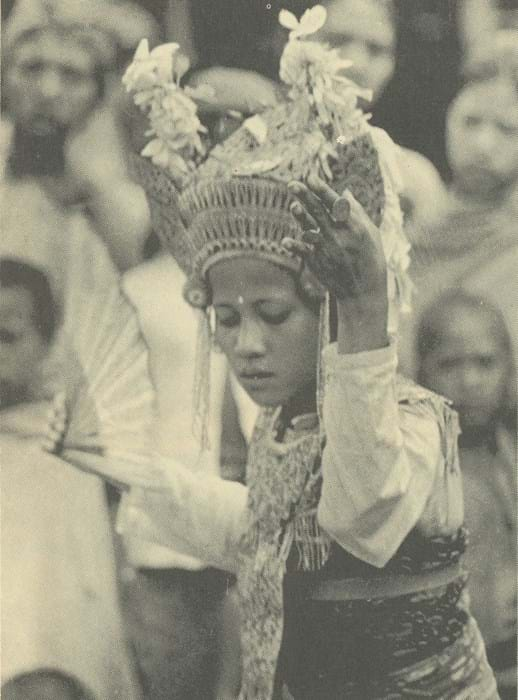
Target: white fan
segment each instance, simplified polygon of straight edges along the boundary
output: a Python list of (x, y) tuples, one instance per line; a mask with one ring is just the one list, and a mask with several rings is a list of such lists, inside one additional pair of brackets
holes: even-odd
[(151, 454), (151, 430), (154, 413), (154, 393), (148, 370), (148, 353), (138, 325), (135, 311), (118, 287), (114, 285), (97, 290), (87, 298), (78, 298), (67, 304), (69, 313), (63, 330), (62, 361), (68, 423), (59, 454), (67, 461), (119, 484), (159, 488), (161, 474), (153, 465)]

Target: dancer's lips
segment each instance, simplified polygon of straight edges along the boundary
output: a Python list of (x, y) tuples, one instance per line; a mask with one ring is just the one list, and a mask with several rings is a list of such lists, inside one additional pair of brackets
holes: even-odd
[(238, 375), (244, 381), (259, 381), (269, 379), (274, 376), (273, 372), (262, 370), (245, 370)]

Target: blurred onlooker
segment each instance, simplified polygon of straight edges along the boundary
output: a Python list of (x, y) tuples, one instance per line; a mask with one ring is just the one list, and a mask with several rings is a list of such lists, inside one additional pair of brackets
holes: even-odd
[(41, 365), (48, 352), (57, 324), (57, 311), (48, 279), (39, 269), (15, 259), (0, 258), (0, 408), (37, 398), (41, 385)]
[[(2, 697), (40, 700), (47, 697), (49, 679), (39, 671), (51, 668), (59, 670), (66, 678), (75, 676), (96, 700), (140, 700), (139, 688), (133, 672), (120, 615), (112, 538), (103, 483), (95, 476), (78, 472), (58, 458), (43, 451), (39, 443), (47, 426), (38, 404), (25, 404), (23, 413), (2, 410), (0, 414), (0, 445), (2, 453), (2, 555), (2, 662), (1, 667)], [(68, 685), (59, 683), (49, 685), (56, 694), (49, 695), (49, 700), (90, 700), (90, 695), (77, 695)]]
[(494, 302), (502, 312), (509, 327), (514, 346), (518, 347), (518, 286), (516, 271), (518, 260), (518, 240), (516, 234), (516, 223), (518, 219), (518, 95), (512, 82), (506, 76), (469, 84), (463, 88), (451, 106), (448, 118), (448, 150), (453, 176), (448, 198), (437, 224), (412, 231), (413, 246), (411, 274), (416, 286), (413, 315), (403, 320), (400, 336), (400, 363), (405, 373), (415, 375), (415, 342), (416, 320), (420, 312), (440, 294), (450, 288), (461, 288), (482, 294)]
[(510, 224), (513, 210), (518, 204), (518, 95), (510, 82), (496, 79), (470, 84), (463, 89), (452, 104), (448, 118), (447, 143), (450, 164), (454, 175), (450, 191), (451, 199), (458, 199), (467, 207), (474, 209), (493, 207), (505, 214), (509, 206), (508, 217), (502, 221), (503, 225)]
[(116, 264), (123, 270), (139, 261), (148, 226), (148, 213), (142, 191), (127, 178), (122, 139), (107, 101), (110, 72), (117, 68), (118, 45), (128, 48), (139, 40), (143, 28), (131, 13), (131, 5), (112, 2), (69, 0), (18, 0), (5, 24), (3, 35), (4, 63), (4, 102), (6, 117), (2, 122), (2, 152), (5, 162), (0, 165), (8, 180), (36, 179), (51, 199), (65, 207), (79, 206), (88, 214), (94, 229), (104, 240)]
[(0, 257), (15, 258), (42, 270), (48, 277), (59, 312), (59, 326), (52, 346), (51, 355), (46, 371), (50, 375), (61, 350), (63, 333), (74, 327), (77, 311), (94, 289), (99, 291), (117, 283), (119, 275), (101, 239), (93, 233), (84, 216), (77, 212), (63, 209), (50, 200), (36, 182), (30, 180), (18, 181), (6, 180), (0, 183), (0, 199), (2, 214), (0, 245)]
[(72, 470), (59, 459), (43, 451), (42, 447), (49, 447), (49, 412), (53, 414), (55, 388), (46, 382), (48, 378), (42, 368), (50, 351), (60, 318), (59, 310), (62, 306), (55, 297), (49, 277), (40, 269), (22, 260), (2, 257), (0, 263), (0, 443), (2, 457), (2, 644), (2, 696), (14, 700), (89, 700), (93, 697), (103, 700), (138, 700), (139, 694), (132, 671), (120, 618), (112, 538), (103, 482), (96, 477)]
[(518, 93), (518, 25), (514, 28), (502, 29), (476, 43), (470, 52), (466, 53), (463, 69), (465, 80), (470, 81), (497, 78), (501, 74), (506, 75), (510, 81), (514, 83), (515, 87)]
[[(518, 2), (514, 0), (462, 0), (458, 5), (460, 39), (463, 47), (464, 71), (468, 73), (470, 77), (474, 77), (474, 73), (485, 69), (494, 56), (497, 42), (495, 40), (501, 32), (514, 31), (518, 30)], [(518, 52), (518, 48), (515, 42), (515, 53)]]
[(467, 555), (467, 565), (470, 572), (470, 591), (472, 610), (481, 628), (490, 662), (495, 670), (502, 700), (516, 700), (517, 583), (516, 578), (517, 545), (516, 420), (516, 380), (511, 341), (501, 313), (484, 299), (453, 291), (441, 296), (421, 317), (418, 334), (419, 381), (424, 385), (448, 397), (458, 411), (462, 431), (459, 442), (465, 497), (465, 522), (470, 531), (470, 545)]

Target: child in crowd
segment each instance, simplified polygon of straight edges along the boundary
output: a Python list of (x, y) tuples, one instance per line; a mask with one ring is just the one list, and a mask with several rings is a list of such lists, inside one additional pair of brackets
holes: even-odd
[[(2, 457), (2, 548), (2, 620), (2, 697), (11, 700), (90, 700), (94, 697), (105, 700), (138, 700), (138, 692), (132, 675), (119, 617), (112, 538), (103, 482), (96, 477), (72, 471), (63, 461), (45, 452), (54, 450), (64, 427), (64, 410), (52, 399), (56, 388), (47, 384), (47, 372), (43, 371), (60, 318), (56, 297), (46, 273), (23, 260), (1, 257), (0, 262), (0, 446)], [(52, 418), (51, 430), (47, 431), (50, 414)]]
[(518, 218), (518, 94), (512, 81), (504, 74), (499, 77), (470, 84), (463, 88), (450, 108), (447, 124), (447, 146), (453, 177), (446, 207), (436, 225), (415, 230), (412, 236), (413, 249), (411, 275), (417, 289), (414, 302), (414, 312), (403, 324), (400, 343), (400, 361), (403, 372), (415, 377), (416, 366), (415, 345), (416, 322), (423, 310), (447, 289), (458, 288), (485, 296), (499, 307), (508, 325), (515, 349), (518, 345), (518, 291), (516, 271), (518, 252), (516, 225)]
[(450, 109), (448, 121), (447, 138), (449, 162), (453, 172), (453, 178), (450, 194), (452, 207), (470, 207), (473, 212), (500, 210), (510, 217), (512, 212), (516, 212), (518, 176), (518, 95), (511, 80), (494, 78), (467, 85), (459, 94)]
[(501, 698), (507, 700), (516, 699), (516, 633), (517, 594), (516, 589), (517, 536), (516, 433), (516, 383), (511, 340), (501, 313), (484, 299), (457, 291), (447, 293), (422, 315), (418, 333), (419, 379), (423, 385), (448, 397), (459, 413), (462, 432), (460, 439), (460, 460), (464, 483), (466, 521), (470, 534), (467, 562), (470, 573), (469, 587), (473, 613), (479, 624), (485, 641), (489, 660), (496, 673)]
[(57, 324), (57, 310), (50, 285), (45, 274), (31, 265), (15, 259), (3, 258), (0, 261), (0, 407), (4, 409), (23, 402), (33, 401), (37, 398), (41, 398), (42, 363), (48, 353)]
[(201, 140), (194, 102), (190, 104), (191, 121), (177, 125), (171, 140), (163, 128), (168, 115), (155, 109), (165, 90), (172, 108), (169, 119), (174, 120), (176, 100), (184, 106), (192, 93), (183, 92), (176, 79), (181, 67), (170, 53), (174, 83), (156, 69), (165, 54), (143, 58), (142, 49), (125, 76), (126, 84), (153, 122), (154, 144), (136, 166), (148, 192), (154, 223), (188, 278), (185, 296), (200, 313), (198, 404), (202, 427), (210, 382), (207, 374), (211, 331), (244, 389), (263, 409), (250, 445), (245, 485), (212, 477), (198, 478), (178, 463), (164, 471), (160, 492), (132, 489), (121, 510), (121, 527), (179, 549), (237, 574), (243, 669), (240, 699), (267, 700), (287, 693), (297, 700), (417, 697), (492, 700), (498, 697), (478, 629), (467, 607), (463, 569), (462, 493), (455, 448), (457, 435), (454, 415), (438, 396), (396, 377), (396, 333), (398, 310), (407, 297), (407, 251), (393, 168), (393, 145), (385, 133), (371, 127), (356, 103), (361, 89), (340, 72), (345, 66), (336, 52), (306, 38), (325, 23), (325, 10), (317, 5), (298, 22), (289, 12), (280, 14), (291, 35), (281, 61), (281, 77), (289, 91), (286, 100), (245, 123), (214, 150)]

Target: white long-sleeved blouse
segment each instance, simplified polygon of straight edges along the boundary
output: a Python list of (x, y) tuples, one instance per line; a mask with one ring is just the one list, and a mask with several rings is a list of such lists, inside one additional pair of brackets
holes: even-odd
[[(411, 529), (417, 525), (424, 534), (431, 536), (454, 533), (463, 521), (462, 486), (458, 469), (448, 469), (440, 427), (432, 412), (421, 411), (413, 402), (398, 402), (396, 370), (397, 358), (395, 346), (349, 355), (338, 354), (336, 343), (326, 349), (324, 357), (328, 376), (324, 401), (324, 422), (326, 437), (322, 466), (323, 482), (318, 518), (322, 528), (348, 552), (374, 566), (382, 567), (391, 558)], [(225, 481), (216, 476), (198, 476), (169, 460), (164, 473), (165, 487), (160, 493), (133, 488), (121, 507), (119, 529), (139, 532), (142, 536), (195, 556), (219, 568), (235, 571), (239, 542), (247, 527), (247, 488), (241, 484)]]

